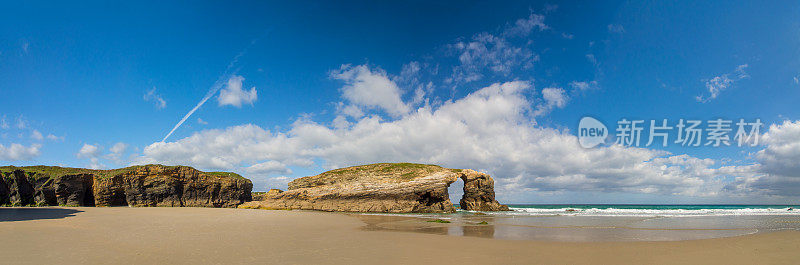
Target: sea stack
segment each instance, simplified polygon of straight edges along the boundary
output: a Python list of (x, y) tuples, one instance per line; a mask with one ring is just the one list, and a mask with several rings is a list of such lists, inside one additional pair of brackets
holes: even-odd
[(289, 190), (282, 192), (275, 190), (266, 194), (257, 201), (248, 202), (239, 206), (241, 208), (282, 209), (295, 209), (350, 212), (426, 213), (444, 213), (455, 212), (455, 208), (449, 198), (448, 186), (459, 179), (464, 180), (464, 197), (460, 206), (466, 210), (489, 211), (499, 211), (508, 210), (507, 206), (499, 204), (494, 197), (494, 181), (489, 175), (468, 169), (453, 169), (432, 165), (405, 163), (380, 163), (332, 170), (317, 175), (297, 179), (289, 183)]

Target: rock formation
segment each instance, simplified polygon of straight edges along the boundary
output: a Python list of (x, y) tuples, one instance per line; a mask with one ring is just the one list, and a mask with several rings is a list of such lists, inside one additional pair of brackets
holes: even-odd
[(508, 211), (509, 209), (507, 205), (502, 205), (495, 200), (494, 181), (489, 175), (471, 170), (467, 169), (462, 171), (461, 179), (464, 181), (464, 194), (462, 198), (459, 202), (460, 207), (465, 210), (484, 211)]
[(252, 199), (252, 200), (257, 201), (263, 200), (271, 196), (276, 195), (283, 192), (282, 190), (278, 189), (271, 189), (267, 192), (253, 192)]
[(234, 173), (216, 172), (202, 172), (190, 167), (178, 166), (146, 165), (110, 170), (96, 170), (40, 166), (26, 167), (0, 167), (0, 205), (25, 206), (139, 206), (234, 207), (251, 199), (252, 182)]
[[(287, 191), (274, 190), (262, 195), (261, 200), (249, 202), (239, 206), (240, 208), (291, 209), (356, 212), (427, 213), (441, 213), (454, 212), (455, 209), (449, 198), (448, 187), (459, 178), (465, 181), (464, 191), (466, 204), (462, 204), (462, 209), (488, 211), (508, 210), (507, 206), (501, 205), (494, 199), (493, 179), (488, 175), (471, 170), (452, 169), (444, 168), (438, 166), (406, 163), (382, 163), (344, 168), (330, 171), (314, 176), (297, 179), (289, 183)], [(467, 180), (470, 184), (466, 185)]]

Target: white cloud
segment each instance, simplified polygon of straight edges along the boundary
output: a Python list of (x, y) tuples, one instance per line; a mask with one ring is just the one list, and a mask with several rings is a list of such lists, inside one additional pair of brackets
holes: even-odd
[(758, 152), (756, 156), (761, 165), (760, 170), (766, 174), (789, 176), (800, 178), (800, 140), (800, 121), (785, 121), (781, 124), (774, 124), (770, 126), (768, 131), (760, 139), (766, 148)]
[(75, 156), (81, 159), (89, 159), (90, 163), (87, 167), (91, 169), (103, 169), (107, 167), (104, 164), (100, 163), (99, 158), (102, 152), (102, 150), (99, 146), (95, 145), (88, 144), (84, 144)]
[[(515, 191), (556, 191), (569, 190), (669, 194), (704, 196), (718, 194), (724, 185), (719, 178), (733, 174), (744, 175), (745, 167), (723, 167), (716, 161), (646, 149), (615, 146), (588, 149), (580, 148), (577, 138), (566, 131), (535, 127), (535, 122), (524, 114), (530, 111), (531, 102), (523, 95), (532, 88), (528, 82), (516, 81), (493, 85), (481, 89), (463, 98), (447, 102), (435, 108), (426, 106), (392, 121), (385, 121), (380, 116), (368, 115), (346, 126), (331, 127), (305, 119), (297, 120), (287, 132), (272, 132), (251, 124), (230, 127), (223, 130), (216, 129), (204, 130), (174, 142), (158, 142), (146, 147), (136, 163), (150, 163), (154, 161), (172, 164), (186, 164), (204, 168), (246, 171), (247, 165), (266, 163), (255, 168), (281, 170), (280, 164), (310, 167), (317, 160), (324, 161), (321, 167), (332, 168), (379, 162), (411, 162), (430, 163), (457, 168), (472, 168), (488, 172), (496, 178), (498, 189), (509, 194)], [(557, 106), (560, 98), (548, 96)]]
[(129, 146), (128, 144), (121, 142), (114, 144), (109, 150), (111, 153), (107, 156), (111, 159), (119, 162), (122, 156), (127, 150)]
[(358, 106), (352, 105), (348, 105), (341, 108), (340, 112), (348, 116), (355, 118), (360, 118), (364, 116), (364, 112)]
[(35, 140), (40, 141), (44, 139), (44, 136), (39, 131), (34, 129), (31, 133), (30, 137)]
[(244, 104), (248, 104), (252, 105), (257, 99), (257, 92), (255, 87), (253, 87), (248, 91), (242, 89), (242, 84), (244, 80), (243, 76), (233, 75), (227, 82), (226, 86), (220, 90), (218, 100), (219, 106), (224, 106), (229, 105), (231, 106), (240, 107)]
[(588, 81), (590, 82), (582, 81), (573, 81), (568, 84), (575, 90), (579, 91), (583, 91), (596, 88), (597, 88), (598, 84), (597, 81)]
[[(404, 103), (401, 97), (402, 92), (395, 82), (392, 81), (383, 70), (379, 69), (370, 70), (366, 65), (353, 66), (347, 65), (342, 65), (340, 69), (330, 73), (331, 78), (344, 81), (345, 85), (341, 88), (342, 97), (354, 105), (371, 108), (380, 108), (393, 117), (397, 117), (410, 112), (410, 107)], [(358, 116), (356, 110), (344, 108), (350, 116)]]
[(543, 115), (547, 113), (551, 110), (555, 108), (563, 108), (566, 104), (568, 100), (568, 96), (566, 95), (564, 89), (560, 88), (544, 88), (542, 91), (542, 96), (543, 102), (536, 107), (538, 108), (534, 112), (534, 116), (539, 116)]
[(516, 70), (527, 70), (533, 67), (534, 62), (539, 61), (539, 56), (531, 50), (532, 40), (518, 37), (526, 37), (534, 30), (542, 31), (551, 28), (544, 23), (545, 16), (531, 12), (527, 18), (520, 19), (505, 27), (500, 32), (494, 33), (484, 32), (473, 35), (468, 41), (461, 40), (447, 46), (448, 51), (457, 56), (459, 64), (453, 67), (452, 76), (445, 80), (449, 84), (459, 85), (479, 80), (488, 75), (497, 75), (506, 77)]
[(285, 175), (292, 174), (291, 169), (287, 168), (285, 164), (275, 161), (267, 161), (255, 164), (254, 164), (246, 168), (245, 171), (249, 174), (260, 176), (272, 175), (279, 174), (287, 174)]
[(772, 124), (766, 133), (761, 136), (760, 142), (765, 148), (757, 152), (754, 156), (758, 163), (751, 166), (751, 174), (743, 174), (734, 181), (726, 186), (727, 191), (746, 194), (753, 194), (787, 196), (797, 197), (800, 192), (800, 167), (797, 162), (800, 158), (800, 121), (785, 121), (781, 124)]
[(32, 160), (40, 155), (41, 144), (32, 144), (26, 147), (26, 146), (16, 143), (11, 143), (8, 147), (0, 143), (0, 160), (5, 161), (17, 161)]
[(208, 122), (207, 122), (200, 118), (198, 118), (197, 121), (199, 124), (204, 125), (208, 125)]
[(449, 45), (450, 49), (458, 54), (458, 59), (460, 64), (454, 67), (452, 77), (447, 80), (451, 83), (466, 83), (478, 80), (484, 77), (484, 72), (505, 76), (507, 76), (515, 69), (528, 69), (534, 66), (532, 64), (540, 58), (532, 52), (530, 48), (513, 44), (504, 37), (496, 36), (485, 32), (473, 36), (471, 40), (467, 42), (462, 41)]
[(62, 141), (66, 138), (63, 136), (58, 136), (51, 134), (49, 134), (45, 137), (49, 140), (54, 141)]
[(96, 157), (100, 154), (101, 150), (97, 145), (85, 144), (84, 144), (76, 155), (79, 158), (89, 158)]
[(510, 28), (506, 29), (505, 34), (512, 35), (527, 36), (532, 30), (537, 29), (540, 31), (542, 31), (550, 28), (546, 25), (544, 23), (545, 16), (537, 14), (531, 13), (528, 18), (518, 19)]
[(706, 103), (714, 99), (724, 90), (728, 88), (738, 81), (742, 79), (749, 78), (749, 75), (745, 71), (749, 64), (743, 64), (738, 66), (733, 72), (714, 77), (708, 80), (704, 80), (706, 89), (708, 90), (708, 96), (700, 95), (696, 96), (695, 99), (700, 102)]
[(157, 109), (161, 109), (165, 108), (167, 103), (166, 102), (161, 95), (157, 94), (156, 91), (156, 87), (151, 88), (153, 89), (147, 91), (144, 95), (143, 98), (145, 101), (152, 102)]
[(127, 150), (128, 146), (128, 144), (120, 142), (118, 142), (109, 149), (111, 152), (117, 154), (122, 153)]

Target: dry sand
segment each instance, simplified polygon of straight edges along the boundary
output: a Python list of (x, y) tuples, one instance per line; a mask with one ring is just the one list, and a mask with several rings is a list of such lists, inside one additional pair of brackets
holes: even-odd
[(345, 214), (314, 212), (195, 208), (29, 208), (18, 210), (0, 207), (0, 231), (0, 264), (237, 264), (246, 263), (269, 264), (402, 264), (425, 263), (464, 264), (529, 264), (534, 263), (557, 264), (797, 264), (800, 260), (800, 231), (785, 231), (728, 238), (665, 242), (552, 242), (520, 241), (402, 232), (368, 231), (361, 229), (365, 224), (358, 218)]

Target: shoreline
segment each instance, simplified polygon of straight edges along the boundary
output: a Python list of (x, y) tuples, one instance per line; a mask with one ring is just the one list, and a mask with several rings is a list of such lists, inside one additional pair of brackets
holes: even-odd
[[(282, 211), (216, 208), (78, 207), (49, 207), (45, 208), (13, 208), (62, 212), (57, 218), (10, 221), (0, 221), (0, 260), (23, 264), (60, 263), (224, 263), (228, 264), (249, 263), (387, 263), (445, 262), (450, 263), (569, 263), (573, 264), (610, 263), (653, 263), (686, 264), (699, 262), (714, 264), (762, 263), (792, 263), (800, 257), (800, 231), (792, 230), (722, 238), (676, 241), (597, 242), (572, 242), (494, 239), (468, 236), (444, 236), (437, 234), (375, 230), (365, 229), (369, 224), (349, 214), (308, 211)], [(12, 208), (0, 208), (1, 213)]]

